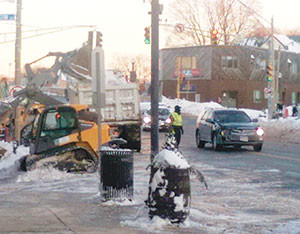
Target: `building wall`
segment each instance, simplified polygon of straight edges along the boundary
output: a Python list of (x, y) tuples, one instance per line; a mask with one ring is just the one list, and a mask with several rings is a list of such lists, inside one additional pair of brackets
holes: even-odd
[[(263, 49), (240, 46), (195, 46), (197, 47), (174, 48), (161, 50), (161, 67), (160, 78), (162, 82), (162, 94), (167, 97), (177, 98), (177, 78), (173, 76), (176, 69), (176, 57), (181, 56), (197, 56), (197, 68), (200, 71), (199, 76), (186, 78), (182, 83), (186, 85), (188, 83), (196, 88), (194, 93), (181, 93), (180, 97), (190, 100), (195, 100), (195, 94), (200, 94), (200, 102), (206, 102), (213, 101), (217, 102), (219, 97), (223, 98), (224, 92), (233, 91), (237, 91), (237, 108), (244, 108), (263, 109), (267, 108), (268, 103), (264, 96), (264, 89), (269, 86), (266, 77), (265, 67), (257, 65), (257, 59), (264, 61), (268, 58), (268, 51)], [(291, 105), (291, 98), (292, 92), (300, 93), (300, 55), (281, 51), (280, 54), (280, 71), (282, 75), (280, 82), (280, 87), (281, 93), (286, 92), (285, 97), (284, 104)], [(238, 59), (238, 65), (236, 69), (222, 67), (222, 56), (236, 56)], [(298, 70), (298, 74), (291, 74), (289, 65), (287, 62), (289, 59), (297, 63)], [(255, 103), (253, 99), (253, 94), (254, 90), (260, 91), (261, 98), (259, 103)], [(275, 54), (275, 59), (278, 59), (278, 50)]]

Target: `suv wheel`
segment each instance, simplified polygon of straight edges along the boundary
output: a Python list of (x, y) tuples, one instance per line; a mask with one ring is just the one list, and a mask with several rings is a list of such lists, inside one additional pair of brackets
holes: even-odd
[(253, 146), (254, 150), (254, 151), (259, 152), (262, 150), (262, 144), (258, 144), (260, 145), (255, 145)]
[(222, 149), (223, 148), (222, 145), (217, 143), (217, 139), (216, 134), (214, 134), (213, 139), (212, 146), (213, 144), (213, 149), (216, 151), (218, 151)]
[(199, 130), (197, 130), (196, 133), (196, 144), (198, 148), (204, 148), (205, 144), (205, 141), (202, 141), (201, 138)]

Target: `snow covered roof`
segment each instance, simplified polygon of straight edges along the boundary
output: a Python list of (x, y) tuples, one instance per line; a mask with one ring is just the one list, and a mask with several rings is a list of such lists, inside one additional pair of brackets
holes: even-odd
[[(285, 35), (277, 34), (274, 35), (275, 42), (274, 47), (276, 50), (279, 49), (280, 44), (281, 46), (281, 50), (296, 53), (300, 53), (300, 43), (292, 39)], [(270, 37), (260, 38), (252, 37), (254, 38), (244, 38), (234, 44), (239, 45), (246, 46), (257, 47), (268, 48), (268, 44), (267, 42), (269, 41)]]
[(296, 53), (300, 53), (300, 43), (297, 42), (291, 39), (287, 36), (286, 35), (282, 35), (277, 34), (275, 35), (275, 39), (276, 39), (285, 47), (282, 49)]

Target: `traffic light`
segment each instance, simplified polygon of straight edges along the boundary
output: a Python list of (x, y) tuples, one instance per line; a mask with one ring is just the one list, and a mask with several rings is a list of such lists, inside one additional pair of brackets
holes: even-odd
[(186, 78), (184, 73), (181, 73), (181, 76), (182, 82), (185, 82)]
[(218, 31), (217, 30), (213, 28), (211, 31), (211, 44), (213, 45), (217, 45), (218, 39)]
[(145, 30), (145, 35), (144, 33), (145, 39), (145, 41), (144, 39), (145, 44), (150, 44), (150, 27), (146, 27)]
[(102, 41), (102, 36), (103, 36), (101, 32), (97, 31), (96, 38), (96, 46), (102, 47), (102, 43), (101, 45)]
[(266, 68), (267, 72), (266, 70), (267, 74), (267, 81), (270, 82), (273, 80), (272, 70), (273, 70), (271, 65), (269, 65), (271, 64), (267, 65), (267, 70)]

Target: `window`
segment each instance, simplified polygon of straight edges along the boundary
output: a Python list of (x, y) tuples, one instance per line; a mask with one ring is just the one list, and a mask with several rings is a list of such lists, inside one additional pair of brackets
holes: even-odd
[(209, 111), (207, 111), (203, 114), (202, 119), (202, 120), (206, 120), (208, 115), (209, 115)]
[(65, 136), (69, 134), (75, 129), (76, 129), (76, 112), (74, 111), (59, 111), (59, 112), (54, 109), (53, 110), (49, 110), (44, 116), (43, 118), (43, 122), (40, 136), (42, 137), (49, 136), (54, 139), (56, 139)]
[(295, 104), (296, 102), (296, 92), (292, 92), (291, 95), (291, 100), (292, 104)]
[(229, 68), (233, 68), (234, 69), (238, 68), (238, 61), (236, 56), (222, 56), (222, 65), (223, 69)]
[(212, 121), (213, 117), (213, 114), (210, 112), (208, 112), (207, 119), (211, 119)]
[(263, 59), (259, 57), (255, 59), (255, 69), (261, 70), (265, 70), (266, 66), (266, 60)]
[(242, 111), (234, 111), (227, 110), (223, 111), (219, 111), (215, 112), (215, 118), (217, 122), (224, 123), (250, 123), (251, 121), (250, 117), (244, 112)]
[(297, 74), (297, 63), (294, 61), (292, 61), (290, 65), (290, 73), (293, 74)]
[(261, 103), (261, 92), (258, 90), (254, 90), (253, 93), (253, 102), (256, 103)]
[(297, 95), (297, 103), (300, 103), (300, 92), (298, 92)]
[(176, 62), (176, 64), (178, 64), (181, 70), (182, 69), (196, 69), (197, 67), (196, 60), (196, 56), (186, 56), (184, 57), (177, 57)]

